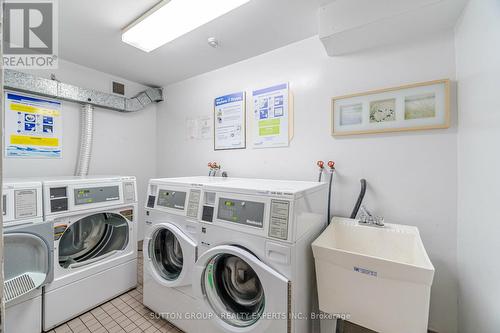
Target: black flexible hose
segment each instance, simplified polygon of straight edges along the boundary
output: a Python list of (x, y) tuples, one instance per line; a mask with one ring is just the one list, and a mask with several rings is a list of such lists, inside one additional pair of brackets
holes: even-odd
[(361, 206), (363, 200), (366, 192), (366, 188), (367, 184), (366, 179), (361, 179), (360, 181), (361, 185), (361, 189), (355, 206), (352, 212), (350, 217), (351, 219), (355, 219)]
[(327, 223), (329, 226), (331, 219), (331, 214), (330, 216), (331, 206), (331, 202), (332, 188), (333, 176), (334, 172), (332, 169), (330, 172), (329, 187), (328, 198), (328, 202), (327, 219), (328, 219)]

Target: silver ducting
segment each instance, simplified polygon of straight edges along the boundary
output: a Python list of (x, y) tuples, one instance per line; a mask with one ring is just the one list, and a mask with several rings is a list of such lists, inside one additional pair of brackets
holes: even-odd
[(97, 107), (122, 112), (133, 112), (142, 110), (148, 105), (154, 102), (159, 102), (163, 101), (163, 93), (161, 88), (150, 88), (140, 93), (132, 98), (127, 98), (105, 93), (95, 90), (83, 88), (64, 83), (54, 80), (42, 78), (21, 72), (5, 69), (4, 72), (4, 88), (10, 90), (43, 96), (78, 103), (83, 104), (81, 112), (80, 129), (80, 145), (79, 152), (75, 174), (78, 176), (84, 176), (88, 175), (92, 149), (93, 127), (93, 113), (94, 107)]
[(80, 143), (79, 154), (77, 160), (77, 164), (75, 174), (77, 176), (88, 176), (92, 149), (93, 133), (93, 114), (94, 106), (89, 104), (83, 105), (81, 110), (80, 129)]
[(4, 88), (6, 89), (59, 99), (72, 102), (87, 104), (106, 109), (123, 112), (132, 112), (141, 110), (148, 105), (154, 102), (159, 102), (163, 101), (163, 94), (161, 88), (149, 88), (132, 98), (127, 98), (90, 89), (83, 88), (60, 82), (53, 80), (43, 78), (17, 71), (6, 69), (4, 71)]

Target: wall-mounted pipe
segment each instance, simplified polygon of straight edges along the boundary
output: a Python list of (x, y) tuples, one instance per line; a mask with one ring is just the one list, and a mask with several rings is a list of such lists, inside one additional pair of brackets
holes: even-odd
[(93, 132), (93, 114), (94, 106), (89, 104), (83, 105), (81, 110), (80, 129), (80, 145), (79, 152), (75, 174), (77, 176), (87, 176), (89, 172), (90, 159), (91, 159)]
[(163, 93), (161, 88), (149, 88), (132, 98), (126, 98), (94, 90), (79, 87), (53, 80), (43, 78), (17, 71), (6, 69), (4, 71), (4, 88), (6, 89), (59, 99), (82, 104), (87, 104), (106, 109), (122, 112), (130, 112), (139, 111), (151, 103), (163, 101)]

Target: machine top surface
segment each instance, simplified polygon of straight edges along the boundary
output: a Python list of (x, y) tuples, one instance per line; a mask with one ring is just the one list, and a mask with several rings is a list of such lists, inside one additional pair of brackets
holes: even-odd
[(3, 189), (14, 188), (39, 188), (43, 185), (39, 179), (38, 181), (34, 178), (4, 178), (2, 184)]
[(161, 178), (151, 179), (149, 183), (160, 184), (169, 184), (190, 185), (208, 185), (213, 184), (224, 183), (234, 178), (221, 177), (201, 176), (194, 176), (192, 177), (183, 177), (165, 178)]
[(152, 179), (149, 183), (162, 184), (185, 184), (206, 186), (208, 189), (218, 191), (231, 191), (238, 190), (255, 192), (259, 194), (276, 192), (277, 193), (292, 194), (292, 195), (304, 192), (309, 190), (321, 188), (327, 186), (327, 183), (301, 181), (279, 180), (264, 179), (242, 178), (230, 178), (201, 176), (199, 177), (161, 178), (157, 179)]
[(40, 178), (44, 184), (59, 183), (69, 183), (67, 184), (76, 183), (102, 182), (112, 182), (128, 180), (133, 180), (137, 179), (133, 176), (106, 175), (90, 175), (86, 176), (68, 176), (50, 177), (46, 177)]

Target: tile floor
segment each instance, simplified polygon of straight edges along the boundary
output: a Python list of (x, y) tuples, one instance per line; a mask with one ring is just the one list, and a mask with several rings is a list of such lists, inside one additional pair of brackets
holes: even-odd
[(51, 333), (102, 333), (106, 332), (113, 333), (138, 333), (142, 332), (149, 333), (183, 333), (181, 331), (163, 319), (157, 319), (154, 313), (142, 304), (142, 277), (143, 271), (142, 252), (139, 250), (138, 263), (138, 287), (106, 303), (101, 305), (82, 315), (48, 332)]

